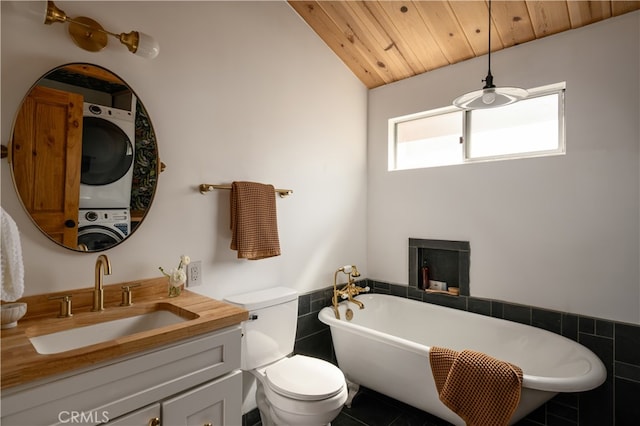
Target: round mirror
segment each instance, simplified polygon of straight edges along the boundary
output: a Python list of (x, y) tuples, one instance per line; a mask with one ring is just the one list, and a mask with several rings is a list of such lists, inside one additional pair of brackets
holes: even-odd
[(105, 250), (119, 244), (134, 233), (150, 208), (157, 185), (159, 161), (155, 134), (149, 117), (141, 101), (132, 89), (120, 78), (108, 70), (96, 65), (81, 63), (72, 63), (53, 69), (37, 81), (23, 100), (14, 124), (11, 146), (11, 170), (17, 192), (24, 208), (40, 230), (52, 240), (69, 249), (93, 252)]

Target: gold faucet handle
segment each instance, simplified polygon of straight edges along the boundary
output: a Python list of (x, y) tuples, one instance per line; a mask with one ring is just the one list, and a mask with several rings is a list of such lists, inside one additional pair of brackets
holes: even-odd
[(370, 291), (370, 287), (368, 286), (363, 287), (359, 286), (356, 286), (357, 291), (358, 289), (358, 294), (364, 292), (366, 292), (365, 293)]
[(68, 294), (66, 295), (52, 296), (47, 299), (52, 300), (60, 300), (60, 309), (59, 313), (58, 318), (65, 318), (73, 316), (72, 311), (72, 295)]
[(122, 290), (122, 300), (120, 306), (130, 306), (133, 304), (132, 301), (132, 293), (131, 289), (137, 287), (141, 286), (141, 283), (135, 283), (137, 284), (127, 285), (121, 286)]

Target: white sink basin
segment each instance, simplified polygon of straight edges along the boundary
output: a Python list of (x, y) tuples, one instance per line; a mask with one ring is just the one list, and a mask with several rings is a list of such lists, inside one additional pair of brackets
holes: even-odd
[(187, 319), (166, 310), (160, 310), (140, 315), (71, 329), (28, 338), (39, 354), (53, 354), (67, 351), (103, 342), (162, 327), (187, 321)]

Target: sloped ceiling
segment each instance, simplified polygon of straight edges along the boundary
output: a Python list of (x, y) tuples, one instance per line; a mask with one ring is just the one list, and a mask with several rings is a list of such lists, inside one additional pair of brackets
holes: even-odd
[[(415, 0), (411, 1), (306, 1), (290, 0), (289, 3), (297, 12), (368, 88), (373, 88), (485, 54), (488, 50), (488, 2), (484, 0), (464, 1)], [(640, 1), (530, 1), (492, 1), (491, 52), (582, 26), (640, 9)]]

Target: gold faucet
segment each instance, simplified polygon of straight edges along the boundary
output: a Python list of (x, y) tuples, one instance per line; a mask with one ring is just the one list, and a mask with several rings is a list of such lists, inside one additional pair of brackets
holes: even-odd
[[(370, 290), (368, 286), (364, 288), (356, 285), (353, 278), (361, 276), (355, 265), (345, 265), (334, 272), (333, 290), (332, 305), (334, 313), (337, 319), (340, 319), (338, 308), (338, 298), (346, 299), (351, 302), (357, 305), (360, 309), (364, 309), (364, 305), (361, 301), (353, 299), (353, 296), (357, 295), (363, 292), (367, 292)], [(342, 289), (337, 289), (337, 276), (340, 271), (348, 276), (347, 282)]]
[(106, 275), (110, 275), (112, 270), (110, 262), (106, 255), (102, 255), (98, 256), (95, 267), (95, 285), (93, 293), (93, 307), (91, 311), (100, 311), (104, 310), (104, 304), (103, 273)]

